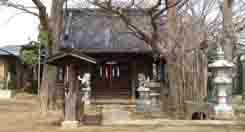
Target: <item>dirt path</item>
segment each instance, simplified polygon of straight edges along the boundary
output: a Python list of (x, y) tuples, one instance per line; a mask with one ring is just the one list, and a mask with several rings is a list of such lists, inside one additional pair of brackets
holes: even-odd
[(161, 125), (136, 126), (81, 126), (80, 128), (73, 130), (67, 130), (61, 129), (58, 125), (60, 118), (57, 113), (50, 113), (45, 117), (41, 116), (39, 110), (39, 105), (36, 97), (32, 96), (27, 96), (23, 97), (19, 96), (12, 100), (0, 100), (0, 132), (179, 132), (235, 132), (245, 132), (245, 127), (238, 126), (236, 127), (227, 126), (217, 127), (189, 127), (191, 126), (185, 127), (168, 127)]

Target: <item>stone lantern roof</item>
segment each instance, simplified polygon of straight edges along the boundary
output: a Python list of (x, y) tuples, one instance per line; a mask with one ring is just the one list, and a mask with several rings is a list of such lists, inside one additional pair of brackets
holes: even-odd
[(227, 76), (223, 76), (225, 75), (221, 76), (218, 76), (214, 78), (213, 82), (216, 84), (231, 84), (232, 82), (232, 78), (231, 78)]
[(208, 67), (213, 68), (230, 68), (234, 66), (234, 64), (233, 63), (226, 60), (217, 60), (212, 63), (208, 65)]
[(217, 48), (217, 59), (212, 63), (208, 65), (208, 67), (213, 68), (230, 68), (234, 67), (234, 64), (233, 63), (226, 60), (225, 61), (224, 54), (224, 50), (223, 52), (222, 48), (218, 47), (220, 48)]

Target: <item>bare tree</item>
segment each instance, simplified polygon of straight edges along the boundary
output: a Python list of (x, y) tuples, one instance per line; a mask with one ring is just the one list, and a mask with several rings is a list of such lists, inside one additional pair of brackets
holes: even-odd
[[(215, 43), (217, 38), (219, 38), (219, 34), (223, 34), (224, 31), (222, 27), (223, 23), (223, 18), (226, 17), (225, 21), (231, 21), (232, 18), (228, 18), (229, 13), (219, 9), (227, 3), (221, 3), (217, 0), (156, 0), (151, 2), (143, 0), (131, 0), (127, 1), (113, 0), (84, 0), (88, 3), (86, 8), (93, 7), (101, 8), (108, 13), (118, 16), (124, 23), (134, 36), (142, 40), (147, 44), (152, 47), (153, 51), (156, 51), (157, 55), (163, 58), (167, 61), (169, 86), (169, 94), (163, 98), (164, 105), (169, 104), (167, 111), (183, 112), (184, 108), (184, 100), (199, 101), (204, 101), (207, 97), (207, 81), (208, 77), (207, 66), (208, 61), (206, 54), (206, 49)], [(142, 12), (141, 17), (133, 16), (128, 12), (131, 10), (137, 10)], [(228, 38), (227, 36), (221, 36), (224, 38)], [(83, 0), (82, 6), (85, 5)]]

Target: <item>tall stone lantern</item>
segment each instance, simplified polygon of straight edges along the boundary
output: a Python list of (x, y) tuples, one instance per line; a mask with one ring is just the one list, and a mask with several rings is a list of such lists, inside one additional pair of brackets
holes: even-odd
[(209, 67), (212, 71), (213, 76), (214, 76), (212, 80), (213, 88), (214, 103), (211, 108), (211, 115), (213, 115), (213, 118), (216, 119), (231, 119), (234, 117), (234, 113), (232, 105), (231, 106), (230, 101), (232, 93), (232, 69), (234, 66), (234, 64), (233, 63), (226, 60), (225, 61), (224, 53), (222, 49), (223, 48), (218, 48), (217, 51), (217, 56), (213, 63), (212, 63), (208, 65)]

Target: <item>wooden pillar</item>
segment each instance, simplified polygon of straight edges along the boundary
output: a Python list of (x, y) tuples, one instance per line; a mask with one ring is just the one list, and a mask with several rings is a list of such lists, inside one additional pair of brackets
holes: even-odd
[(78, 111), (76, 110), (79, 110), (78, 106), (80, 105), (79, 102), (79, 82), (77, 78), (77, 75), (74, 63), (66, 66), (66, 82), (65, 97), (65, 106), (64, 117), (64, 121), (62, 124), (63, 127), (77, 127), (78, 123)]
[(167, 98), (168, 100), (168, 95), (169, 89), (166, 83), (167, 82), (166, 79), (166, 75), (167, 77), (165, 70), (166, 70), (165, 66), (167, 65), (163, 62), (163, 59), (160, 59), (160, 68), (161, 72), (160, 70), (161, 78), (160, 76), (161, 90), (161, 96), (162, 94), (161, 98), (162, 102), (161, 107), (162, 105), (162, 111), (166, 113), (167, 111), (168, 113), (168, 103)]
[(0, 81), (4, 81), (5, 77), (4, 79), (5, 75), (5, 62), (3, 58), (1, 56), (0, 59)]
[(136, 63), (137, 62), (133, 61), (131, 63), (131, 82), (132, 96), (132, 100), (135, 100), (136, 98), (136, 94), (135, 94), (137, 87), (136, 89), (137, 78)]
[(16, 82), (17, 86), (16, 85), (17, 89), (21, 89), (23, 86), (23, 75), (22, 77), (23, 72), (23, 68), (20, 61), (18, 60), (14, 63), (16, 63), (16, 74), (17, 84)]
[(9, 62), (6, 60), (4, 60), (4, 80), (6, 81), (8, 76), (9, 66)]

